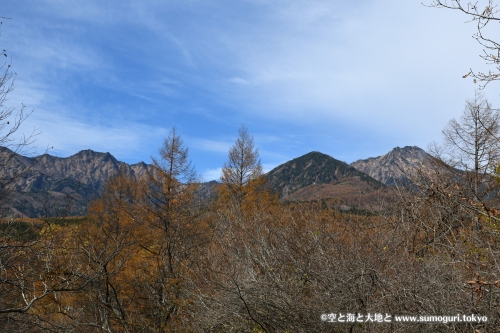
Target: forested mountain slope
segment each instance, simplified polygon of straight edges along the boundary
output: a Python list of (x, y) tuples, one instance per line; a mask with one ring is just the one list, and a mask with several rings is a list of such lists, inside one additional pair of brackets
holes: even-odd
[(269, 186), (280, 195), (281, 199), (286, 201), (293, 200), (303, 201), (310, 200), (332, 199), (338, 204), (350, 206), (358, 206), (368, 203), (373, 203), (377, 198), (379, 191), (384, 189), (385, 185), (362, 172), (359, 171), (345, 163), (325, 154), (318, 152), (311, 152), (307, 154), (292, 160), (281, 165), (270, 171), (267, 175)]

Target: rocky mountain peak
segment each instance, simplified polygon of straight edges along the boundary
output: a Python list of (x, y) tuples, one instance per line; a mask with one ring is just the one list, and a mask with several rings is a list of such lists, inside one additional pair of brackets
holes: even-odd
[(397, 147), (384, 155), (356, 161), (350, 164), (353, 167), (360, 171), (365, 173), (383, 183), (389, 185), (393, 185), (397, 181), (407, 181), (410, 174), (419, 168), (426, 167), (427, 164), (431, 157), (422, 149), (416, 146), (406, 146), (402, 148)]
[(275, 168), (266, 174), (270, 187), (279, 193), (281, 197), (285, 198), (298, 190), (311, 185), (327, 184), (331, 184), (344, 179), (350, 179), (355, 178), (372, 187), (376, 188), (382, 186), (379, 182), (350, 166), (346, 163), (338, 160), (328, 155), (315, 151), (313, 151), (283, 164)]
[(83, 150), (67, 158), (67, 159), (74, 160), (89, 161), (94, 160), (111, 161), (115, 163), (119, 162), (108, 152), (105, 153), (101, 152), (96, 152), (90, 149), (86, 149), (88, 150)]
[(98, 196), (109, 178), (121, 172), (136, 178), (140, 178), (146, 175), (150, 166), (142, 162), (132, 165), (119, 161), (108, 152), (102, 153), (87, 149), (65, 158), (45, 154), (32, 158), (19, 155), (15, 156), (14, 162), (9, 163), (10, 174), (24, 174), (16, 180), (14, 190), (16, 194), (13, 199), (12, 205), (25, 214), (31, 216), (40, 216), (43, 202), (51, 202), (52, 207), (64, 204), (63, 199), (70, 195), (74, 198), (71, 209), (66, 214), (71, 215), (84, 213), (89, 200)]

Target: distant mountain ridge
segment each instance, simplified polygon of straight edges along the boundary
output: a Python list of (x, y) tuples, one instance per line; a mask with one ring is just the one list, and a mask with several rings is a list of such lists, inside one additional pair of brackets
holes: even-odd
[[(63, 213), (67, 215), (82, 215), (86, 213), (86, 206), (90, 200), (99, 196), (107, 180), (112, 176), (121, 172), (134, 178), (139, 178), (146, 175), (150, 166), (142, 162), (130, 165), (124, 162), (120, 162), (109, 153), (95, 152), (89, 149), (81, 151), (67, 158), (61, 158), (46, 154), (35, 157), (27, 157), (15, 154), (8, 166), (7, 173), (13, 175), (23, 173), (21, 177), (17, 178), (13, 187), (14, 194), (9, 201), (9, 205), (12, 211), (30, 216), (42, 216), (49, 214)], [(0, 152), (0, 158), (13, 153), (3, 148)]]
[(431, 160), (433, 158), (422, 149), (416, 146), (407, 146), (402, 148), (396, 147), (386, 154), (378, 157), (373, 157), (366, 159), (356, 161), (350, 164), (353, 167), (362, 172), (387, 185), (395, 185), (396, 182), (402, 182), (404, 183), (409, 181), (408, 176), (415, 172), (418, 169), (427, 169)]
[[(14, 182), (14, 194), (3, 208), (11, 212), (6, 215), (24, 215), (33, 217), (51, 215), (85, 215), (88, 201), (99, 196), (107, 180), (120, 172), (137, 179), (145, 176), (152, 166), (142, 162), (130, 165), (119, 161), (109, 153), (94, 152), (88, 148), (64, 159), (46, 154), (35, 157), (28, 157), (15, 154), (13, 158), (3, 170), (4, 174), (14, 175), (29, 169)], [(382, 192), (387, 192), (387, 185), (392, 185), (397, 181), (404, 181), (408, 174), (417, 169), (426, 167), (426, 162), (430, 157), (425, 151), (417, 147), (397, 147), (384, 155), (354, 162), (349, 165), (330, 156), (316, 151), (304, 155), (287, 162), (275, 168), (266, 174), (270, 188), (278, 193), (283, 200), (296, 200), (301, 201), (331, 199), (338, 204), (349, 207), (373, 203), (378, 200)], [(213, 197), (215, 181), (203, 183), (198, 192), (200, 199)], [(0, 160), (12, 152), (5, 148), (0, 147)]]
[(107, 179), (111, 176), (117, 174), (120, 169), (127, 175), (134, 177), (141, 177), (147, 174), (148, 165), (143, 162), (130, 165), (124, 162), (119, 161), (109, 153), (102, 153), (89, 150), (83, 150), (73, 155), (66, 158), (61, 158), (46, 154), (32, 158), (23, 158), (29, 162), (23, 164), (32, 166), (32, 170), (34, 174), (40, 173), (52, 178), (57, 179), (72, 178), (83, 184), (90, 185), (97, 190), (102, 189)]

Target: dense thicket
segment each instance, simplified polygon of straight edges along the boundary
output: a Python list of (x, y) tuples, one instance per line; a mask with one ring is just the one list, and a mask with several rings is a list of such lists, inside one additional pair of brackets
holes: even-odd
[[(411, 175), (414, 183), (407, 188), (397, 187), (395, 200), (371, 215), (339, 213), (319, 203), (296, 203), (281, 205), (263, 184), (263, 177), (249, 175), (244, 182), (225, 177), (225, 186), (218, 186), (218, 196), (208, 203), (198, 200), (196, 178), (187, 158), (187, 150), (173, 128), (163, 146), (153, 172), (140, 181), (120, 174), (109, 181), (102, 196), (91, 205), (87, 219), (74, 224), (4, 222), (0, 230), (0, 330), (7, 332), (295, 332), (449, 332), (496, 332), (500, 326), (500, 266), (500, 224), (496, 191), (499, 187), (495, 177), (450, 167), (438, 160), (432, 169)], [(434, 316), (472, 315), (487, 316), (488, 322), (409, 323), (395, 321), (398, 315)], [(330, 323), (322, 319), (322, 313), (349, 316), (347, 321)], [(388, 322), (369, 321), (368, 316), (381, 315)], [(234, 173), (228, 162), (225, 175)], [(245, 138), (251, 143), (251, 138), (245, 130)], [(257, 158), (250, 165), (260, 165)]]

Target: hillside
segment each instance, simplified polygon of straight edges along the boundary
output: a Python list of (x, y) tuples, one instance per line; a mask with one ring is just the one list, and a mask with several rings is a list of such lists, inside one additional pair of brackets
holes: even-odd
[(271, 189), (279, 193), (280, 198), (285, 201), (293, 200), (304, 201), (311, 200), (330, 199), (338, 205), (349, 206), (357, 206), (374, 203), (378, 198), (379, 191), (385, 191), (385, 186), (380, 182), (350, 166), (346, 163), (327, 155), (319, 152), (312, 152), (285, 163), (279, 166), (267, 173), (268, 182)]

